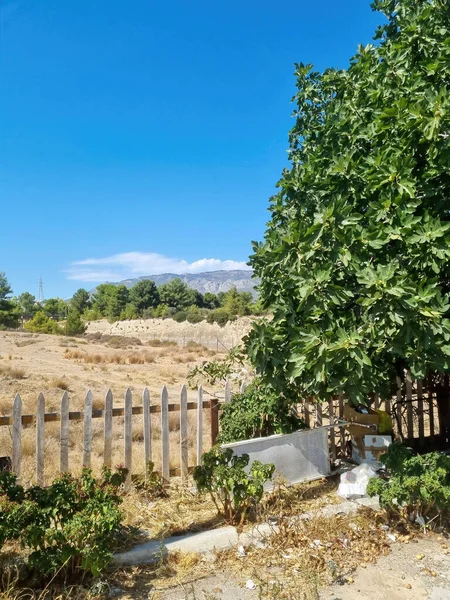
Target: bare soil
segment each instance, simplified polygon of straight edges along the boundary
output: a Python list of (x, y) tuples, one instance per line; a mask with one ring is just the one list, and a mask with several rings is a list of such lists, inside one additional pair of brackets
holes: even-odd
[[(187, 383), (187, 376), (190, 369), (206, 360), (220, 359), (224, 354), (192, 342), (184, 347), (153, 340), (144, 341), (132, 336), (87, 335), (74, 338), (23, 332), (0, 332), (0, 415), (10, 415), (14, 398), (17, 393), (21, 396), (24, 414), (35, 414), (39, 392), (44, 394), (46, 412), (58, 412), (62, 395), (67, 389), (71, 411), (83, 410), (85, 394), (90, 388), (94, 397), (94, 408), (103, 408), (106, 391), (110, 388), (113, 393), (115, 406), (122, 406), (126, 388), (130, 388), (133, 394), (133, 404), (141, 404), (143, 389), (148, 387), (152, 404), (159, 403), (162, 385), (167, 385), (170, 403), (178, 403), (181, 386)], [(57, 475), (59, 462), (59, 423), (46, 423), (46, 450), (45, 461), (47, 481)], [(35, 466), (35, 428), (24, 428), (22, 438), (23, 482), (33, 482)], [(134, 416), (133, 421), (133, 450), (135, 473), (144, 472), (142, 416)], [(75, 472), (81, 467), (82, 449), (82, 422), (71, 422), (70, 467)], [(103, 419), (95, 419), (93, 423), (94, 432), (93, 449), (93, 468), (100, 468), (102, 461), (103, 439)], [(123, 463), (123, 419), (114, 418), (113, 464)], [(179, 413), (170, 413), (171, 442), (173, 459), (170, 467), (178, 467)], [(152, 417), (153, 457), (156, 468), (160, 468), (160, 416), (155, 413)], [(188, 439), (191, 465), (195, 457), (195, 434), (196, 430), (195, 411), (189, 411)], [(11, 432), (9, 427), (0, 427), (0, 456), (11, 455)], [(209, 413), (204, 411), (205, 449), (209, 443)], [(197, 392), (188, 388), (188, 401), (196, 400)], [(205, 400), (209, 394), (215, 390), (206, 390)]]

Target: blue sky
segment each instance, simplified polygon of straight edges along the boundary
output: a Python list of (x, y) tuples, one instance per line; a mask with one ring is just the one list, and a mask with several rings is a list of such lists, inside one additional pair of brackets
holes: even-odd
[(69, 297), (78, 287), (91, 288), (102, 281), (165, 272), (190, 272), (239, 267), (248, 260), (252, 239), (262, 239), (269, 199), (286, 161), (287, 133), (292, 124), (290, 100), (294, 93), (293, 62), (312, 62), (320, 71), (328, 66), (346, 67), (358, 43), (369, 43), (381, 16), (371, 11), (369, 0), (295, 0), (159, 1), (73, 0), (0, 0), (0, 271), (5, 271), (15, 293), (29, 291), (37, 295), (39, 276), (43, 277), (45, 296)]

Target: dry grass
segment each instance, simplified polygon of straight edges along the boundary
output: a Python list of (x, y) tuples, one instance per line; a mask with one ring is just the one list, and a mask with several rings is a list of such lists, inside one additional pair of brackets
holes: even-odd
[(148, 353), (138, 353), (138, 352), (118, 354), (119, 353), (111, 354), (92, 354), (76, 350), (73, 351), (66, 349), (64, 354), (64, 358), (78, 361), (82, 361), (87, 364), (116, 364), (121, 365), (150, 364), (155, 362), (155, 356)]
[(17, 347), (24, 347), (35, 344), (39, 340), (33, 339), (26, 339), (24, 340), (16, 341), (15, 344)]
[(174, 341), (172, 341), (155, 339), (147, 342), (147, 346), (148, 345), (152, 347), (176, 347), (179, 345)]
[(53, 587), (47, 586), (42, 590), (37, 590), (30, 588), (24, 588), (19, 581), (19, 575), (16, 568), (9, 566), (0, 565), (2, 569), (0, 584), (0, 600), (91, 600), (93, 597), (89, 590), (80, 586), (73, 586), (65, 587), (57, 586)]
[(183, 355), (175, 356), (173, 360), (174, 360), (175, 363), (183, 364), (188, 363), (193, 361), (193, 360), (192, 356), (188, 354), (189, 355)]
[(51, 380), (49, 384), (51, 388), (59, 389), (60, 390), (69, 391), (70, 388), (68, 383), (65, 378), (60, 377), (56, 377)]
[[(384, 523), (381, 517), (369, 509), (362, 508), (356, 515), (338, 516), (331, 518), (317, 517), (309, 520), (299, 519), (278, 519), (278, 526), (267, 540), (264, 548), (250, 547), (244, 559), (237, 557), (236, 551), (226, 551), (220, 555), (220, 563), (222, 568), (233, 570), (239, 573), (241, 577), (252, 578), (260, 587), (260, 598), (299, 599), (319, 598), (318, 590), (321, 586), (339, 582), (345, 584), (357, 566), (364, 566), (371, 562), (375, 562), (380, 555), (389, 554), (390, 545), (385, 532), (381, 527)], [(305, 592), (304, 596), (297, 596), (299, 588)]]
[(13, 379), (18, 379), (16, 380), (24, 379), (26, 374), (24, 369), (17, 367), (13, 367), (6, 365), (0, 365), (0, 375)]

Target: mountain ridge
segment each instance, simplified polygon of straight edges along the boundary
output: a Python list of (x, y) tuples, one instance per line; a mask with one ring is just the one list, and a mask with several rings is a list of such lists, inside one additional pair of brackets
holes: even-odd
[[(221, 270), (199, 273), (187, 273), (183, 274), (165, 273), (157, 275), (150, 275), (127, 279), (117, 282), (104, 282), (116, 285), (124, 285), (129, 289), (141, 280), (151, 280), (155, 282), (157, 286), (162, 285), (174, 279), (179, 278), (183, 281), (190, 287), (197, 290), (202, 294), (209, 292), (216, 294), (220, 292), (225, 292), (234, 287), (240, 292), (251, 292), (255, 299), (258, 295), (255, 288), (259, 282), (259, 278), (254, 278), (252, 270)], [(94, 294), (97, 288), (95, 288), (89, 293)]]

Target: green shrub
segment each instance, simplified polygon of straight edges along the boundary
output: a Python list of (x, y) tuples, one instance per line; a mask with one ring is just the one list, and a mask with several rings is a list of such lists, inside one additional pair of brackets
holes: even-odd
[(138, 315), (136, 309), (134, 305), (130, 303), (129, 302), (121, 312), (120, 315), (119, 320), (130, 320), (137, 319)]
[(46, 315), (43, 311), (38, 311), (32, 319), (24, 324), (24, 328), (29, 331), (37, 333), (58, 334), (62, 333), (61, 329), (56, 322)]
[(67, 577), (82, 576), (87, 573), (97, 576), (107, 567), (111, 560), (116, 538), (121, 529), (122, 515), (119, 509), (121, 499), (118, 492), (126, 477), (126, 470), (120, 469), (114, 473), (105, 467), (101, 481), (96, 481), (89, 469), (83, 469), (81, 477), (75, 478), (66, 473), (46, 488), (36, 486), (26, 490), (17, 483), (16, 476), (11, 473), (0, 473), (0, 545), (8, 540), (19, 540), (22, 546), (29, 551), (28, 566), (37, 577), (50, 577), (60, 573)]
[(83, 319), (86, 321), (95, 321), (100, 319), (103, 318), (100, 312), (96, 306), (92, 307), (94, 308), (86, 309), (83, 313)]
[(230, 321), (236, 320), (236, 316), (231, 314), (223, 309), (218, 309), (216, 310), (211, 310), (206, 318), (207, 322), (211, 324), (216, 323), (222, 327), (226, 325)]
[(196, 311), (189, 311), (188, 310), (186, 319), (189, 323), (193, 323), (193, 324), (201, 322), (205, 320), (205, 316), (199, 311), (198, 310)]
[(218, 447), (214, 447), (202, 456), (202, 465), (194, 468), (193, 476), (199, 492), (205, 491), (209, 493), (219, 513), (227, 522), (242, 524), (248, 515), (249, 510), (261, 501), (264, 483), (272, 478), (275, 468), (273, 464), (263, 464), (258, 461), (253, 461), (247, 473), (246, 468), (249, 463), (249, 456), (245, 454), (241, 456), (234, 456), (231, 449), (222, 450)]
[(74, 309), (71, 309), (67, 317), (65, 325), (65, 334), (69, 336), (81, 334), (85, 332), (86, 326), (83, 321), (81, 317), (79, 312)]
[(223, 409), (220, 418), (220, 432), (219, 439), (220, 443), (229, 443), (242, 440), (268, 436), (280, 433), (291, 433), (306, 426), (298, 416), (293, 406), (283, 397), (268, 386), (262, 383), (260, 379), (256, 378), (243, 393), (233, 395), (232, 401), (228, 404), (223, 405)]
[(146, 494), (146, 495), (152, 499), (161, 498), (168, 498), (167, 487), (167, 483), (154, 469), (154, 463), (150, 460), (146, 469), (146, 476), (144, 477), (134, 474), (132, 476), (132, 482), (135, 489)]
[(390, 475), (390, 479), (373, 478), (369, 482), (367, 491), (370, 496), (379, 495), (380, 505), (395, 513), (398, 513), (406, 517), (421, 515), (429, 517), (442, 511), (450, 509), (450, 456), (438, 452), (434, 452), (422, 455), (414, 455), (411, 449), (395, 442), (381, 458)]
[(154, 311), (154, 317), (157, 318), (168, 318), (170, 315), (170, 309), (168, 305), (164, 304), (161, 304), (155, 308)]
[(230, 350), (225, 359), (214, 361), (205, 361), (189, 371), (187, 378), (191, 387), (194, 389), (206, 381), (210, 385), (214, 385), (219, 381), (223, 381), (235, 375), (243, 369), (245, 357), (242, 352), (242, 347), (236, 346)]
[(172, 319), (177, 322), (183, 322), (187, 320), (187, 315), (188, 315), (187, 311), (178, 311), (172, 315)]

